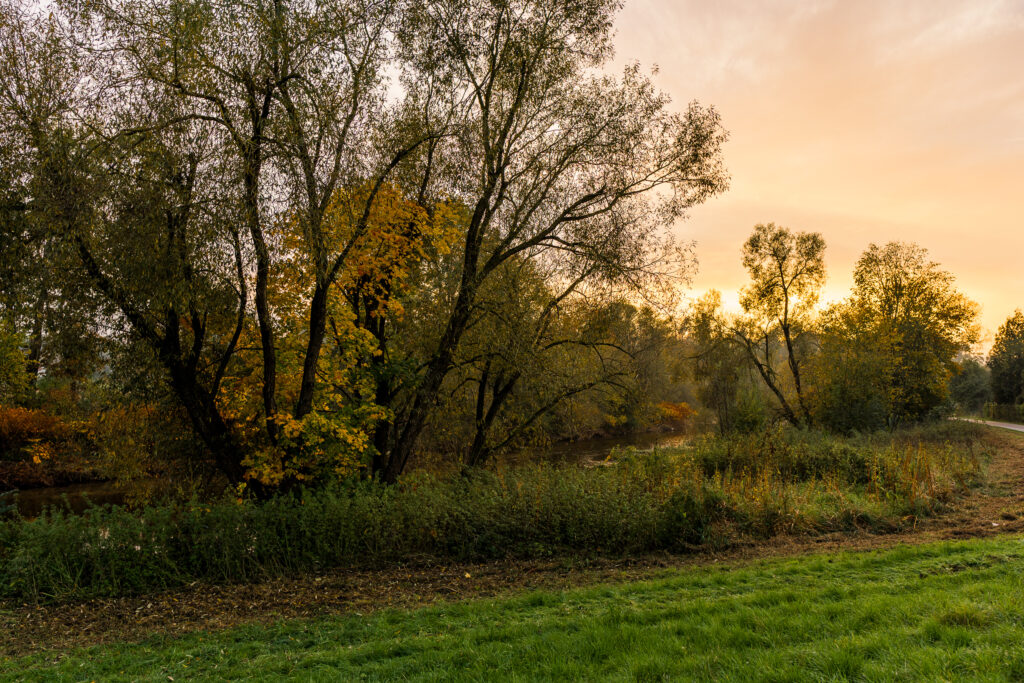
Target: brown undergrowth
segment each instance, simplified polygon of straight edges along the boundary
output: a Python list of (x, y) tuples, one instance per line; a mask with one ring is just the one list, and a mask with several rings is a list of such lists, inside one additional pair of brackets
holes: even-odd
[(199, 630), (217, 630), (248, 623), (339, 614), (362, 614), (388, 608), (413, 608), (440, 602), (502, 595), (530, 589), (565, 589), (588, 584), (646, 579), (672, 569), (712, 565), (732, 566), (767, 558), (843, 550), (868, 550), (911, 544), (1024, 532), (1024, 435), (992, 429), (985, 432), (985, 444), (993, 454), (984, 484), (967, 496), (954, 501), (943, 515), (927, 518), (900, 532), (880, 534), (865, 530), (809, 536), (779, 536), (767, 540), (738, 543), (725, 550), (679, 555), (661, 553), (618, 559), (565, 556), (541, 560), (476, 563), (440, 563), (426, 559), (382, 570), (337, 570), (313, 576), (279, 579), (256, 584), (216, 586), (197, 584), (185, 588), (142, 597), (91, 600), (59, 605), (7, 605), (0, 613), (0, 651), (12, 656), (40, 650), (58, 650), (116, 641), (133, 641), (156, 635), (172, 635)]

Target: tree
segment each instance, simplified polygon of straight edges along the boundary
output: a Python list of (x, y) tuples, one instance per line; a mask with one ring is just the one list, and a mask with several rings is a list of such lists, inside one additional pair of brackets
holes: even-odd
[(622, 375), (621, 356), (605, 325), (598, 323), (600, 303), (590, 303), (573, 296), (576, 288), (572, 282), (562, 291), (554, 291), (540, 264), (530, 259), (512, 258), (495, 271), (477, 294), (476, 312), (461, 340), (452, 371), (443, 386), (467, 387), (470, 395), (457, 396), (456, 401), (472, 408), (465, 461), (468, 466), (481, 466), (492, 454), (518, 442), (523, 442), (561, 403), (616, 380)]
[[(801, 372), (808, 352), (806, 345), (812, 315), (825, 280), (824, 257), (825, 242), (819, 233), (797, 232), (769, 223), (756, 225), (743, 250), (743, 264), (751, 278), (751, 283), (742, 290), (740, 300), (745, 316), (733, 324), (733, 333), (746, 350), (749, 358), (767, 386), (775, 396), (786, 419), (794, 424), (809, 423), (812, 419)], [(783, 356), (797, 402), (796, 409), (791, 404), (788, 389), (779, 375), (775, 360), (776, 346), (781, 346), (779, 355)]]
[(959, 409), (974, 414), (980, 413), (986, 404), (992, 400), (992, 392), (990, 372), (986, 366), (976, 358), (968, 356), (958, 361), (958, 367), (950, 380), (950, 396)]
[[(261, 352), (261, 390), (266, 437), (274, 445), (284, 421), (303, 419), (312, 411), (318, 389), (317, 370), (327, 328), (329, 291), (346, 267), (348, 258), (369, 229), (369, 218), (378, 195), (397, 166), (431, 135), (405, 130), (385, 104), (385, 65), (394, 47), (392, 40), (397, 2), (231, 3), (231, 10), (176, 0), (144, 5), (111, 0), (90, 5), (81, 30), (86, 41), (93, 23), (115, 38), (110, 58), (133, 80), (181, 103), (182, 112), (156, 120), (152, 127), (167, 126), (179, 119), (205, 123), (223, 161), (221, 181), (251, 248), (255, 277), (247, 288), (253, 298)], [(269, 235), (284, 219), (293, 225), (312, 276), (303, 300), (307, 321), (298, 391), (282, 409), (279, 388), (279, 338), (270, 283), (283, 256)], [(331, 239), (328, 210), (339, 188), (358, 185), (368, 180), (345, 240)]]
[[(517, 310), (496, 327), (489, 326), (467, 332), (466, 349), (478, 351), (473, 368), (478, 371), (473, 434), (467, 459), (469, 465), (480, 465), (492, 454), (508, 446), (529, 441), (532, 435), (563, 437), (639, 429), (661, 418), (660, 402), (678, 402), (667, 385), (671, 383), (674, 339), (670, 324), (648, 308), (641, 308), (623, 300), (581, 299), (560, 302), (548, 294), (532, 301), (532, 310)], [(482, 338), (476, 335), (483, 330), (499, 332)]]
[(694, 345), (694, 378), (697, 384), (697, 395), (703, 406), (714, 411), (719, 432), (725, 433), (733, 427), (742, 368), (747, 362), (746, 350), (735, 343), (735, 338), (725, 323), (721, 310), (721, 294), (715, 290), (711, 290), (695, 302), (685, 322), (688, 338)]
[(813, 404), (817, 422), (836, 432), (872, 431), (884, 428), (887, 423), (888, 379), (885, 368), (885, 358), (891, 343), (890, 332), (873, 324), (869, 311), (852, 307), (846, 301), (828, 307), (821, 315), (819, 321), (820, 351), (811, 362), (811, 376), (814, 389)]
[[(42, 16), (12, 9), (3, 36), (4, 87), (0, 91), (5, 111), (4, 134), (19, 140), (26, 156), (22, 201), (26, 222), (45, 232), (45, 241), (74, 259), (74, 270), (106, 304), (99, 321), (115, 329), (127, 326), (130, 338), (143, 340), (158, 359), (196, 431), (209, 446), (224, 474), (237, 482), (243, 477), (242, 452), (215, 404), (216, 389), (233, 349), (220, 312), (237, 298), (230, 276), (234, 269), (220, 267), (230, 220), (213, 208), (220, 186), (211, 179), (220, 163), (204, 122), (183, 115), (177, 103), (143, 87), (129, 99), (105, 88), (112, 76), (69, 38), (67, 18), (57, 13)], [(152, 127), (153, 120), (174, 122)], [(240, 247), (236, 242), (235, 259), (240, 259)]]
[[(307, 484), (354, 475), (378, 457), (371, 440), (379, 424), (388, 420), (387, 403), (377, 395), (380, 361), (389, 350), (378, 333), (385, 321), (398, 322), (404, 317), (412, 273), (427, 251), (444, 251), (461, 214), (457, 207), (444, 204), (424, 208), (404, 196), (401, 189), (389, 183), (375, 189), (370, 182), (351, 188), (338, 188), (325, 214), (325, 247), (347, 243), (352, 244), (344, 266), (325, 295), (325, 336), (316, 371), (319, 388), (308, 413), (302, 416), (279, 415), (280, 432), (277, 444), (252, 451), (248, 458), (251, 475), (267, 485), (299, 481)], [(274, 271), (268, 289), (275, 303), (279, 385), (277, 394), (290, 404), (302, 393), (305, 351), (308, 347), (308, 294), (317, 276), (307, 265), (312, 258), (298, 226), (301, 218), (295, 217), (270, 234), (285, 256)], [(252, 375), (241, 374), (231, 379), (222, 399), (233, 415), (259, 415), (258, 406), (250, 400), (260, 392), (253, 390)], [(371, 191), (376, 193), (370, 213), (363, 219), (364, 202)], [(355, 240), (351, 237), (356, 230), (363, 234)]]
[(988, 361), (988, 367), (991, 372), (992, 393), (995, 401), (1002, 404), (1012, 404), (1024, 402), (1024, 314), (1019, 309), (999, 327)]
[[(58, 379), (77, 387), (94, 371), (103, 343), (95, 322), (103, 303), (89, 291), (89, 284), (74, 267), (75, 256), (61, 245), (35, 208), (44, 199), (38, 196), (44, 184), (57, 178), (61, 148), (73, 143), (71, 138), (50, 141), (49, 158), (40, 155), (37, 145), (43, 141), (48, 122), (69, 115), (72, 105), (68, 88), (75, 83), (82, 67), (70, 53), (55, 25), (32, 21), (25, 7), (19, 3), (0, 3), (0, 114), (0, 282), (0, 324), (7, 324), (21, 340), (29, 389), (45, 374), (51, 384)], [(35, 206), (28, 201), (35, 195)]]
[(893, 242), (882, 247), (872, 244), (859, 260), (855, 268), (853, 293), (849, 299), (835, 307), (826, 318), (825, 327), (829, 348), (824, 354), (826, 358), (847, 357), (849, 363), (836, 363), (826, 377), (826, 382), (848, 383), (851, 377), (862, 378), (884, 394), (886, 423), (891, 427), (907, 421), (921, 419), (945, 403), (948, 396), (948, 379), (955, 368), (957, 355), (968, 350), (978, 337), (977, 318), (979, 307), (956, 289), (953, 276), (928, 259), (926, 250), (914, 244)]
[(552, 3), (535, 0), (427, 0), (413, 3), (403, 25), (403, 50), (408, 62), (405, 84), (420, 106), (422, 124), (441, 118), (450, 132), (436, 147), (423, 149), (430, 191), (452, 192), (471, 211), (455, 251), (460, 257), (449, 280), (453, 288), (437, 297), (447, 305), (439, 335), (430, 342), (415, 377), (410, 377), (383, 442), (388, 444), (383, 477), (392, 482), (403, 471), (420, 438), (438, 394), (453, 366), (485, 283), (510, 259), (525, 258), (545, 263), (550, 276), (569, 283), (578, 278), (642, 288), (654, 275), (671, 276), (677, 258), (662, 229), (688, 208), (725, 189), (726, 179), (721, 164), (721, 144), (725, 137), (715, 110), (692, 104), (681, 115), (670, 110), (667, 99), (632, 65), (616, 80), (600, 70), (611, 54), (611, 28), (618, 1), (595, 0), (579, 3)]

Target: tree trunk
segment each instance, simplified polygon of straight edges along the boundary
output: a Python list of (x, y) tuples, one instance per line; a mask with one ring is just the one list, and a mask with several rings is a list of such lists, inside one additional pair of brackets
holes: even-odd
[(453, 362), (458, 345), (469, 321), (479, 284), (478, 271), (484, 228), (490, 200), (497, 178), (493, 177), (488, 191), (477, 202), (468, 227), (460, 286), (452, 312), (435, 354), (428, 364), (423, 378), (416, 388), (414, 397), (404, 425), (398, 433), (388, 456), (383, 478), (386, 483), (394, 483), (404, 470), (426, 423), (430, 408)]
[(770, 367), (770, 361), (766, 358), (765, 363), (762, 363), (753, 349), (751, 342), (741, 335), (742, 341), (750, 359), (753, 363), (766, 385), (771, 390), (778, 400), (784, 416), (792, 425), (798, 427), (801, 425), (801, 421), (789, 404), (781, 390), (776, 384), (772, 378), (772, 371)]
[(251, 152), (244, 178), (246, 211), (250, 234), (254, 244), (256, 256), (256, 275), (254, 299), (260, 334), (263, 368), (262, 394), (264, 406), (264, 414), (267, 432), (272, 442), (276, 442), (278, 433), (276, 395), (276, 356), (272, 317), (270, 312), (268, 296), (268, 287), (270, 263), (269, 252), (259, 220), (258, 203), (258, 177), (260, 166), (259, 150)]
[(30, 382), (33, 386), (38, 378), (41, 367), (41, 357), (44, 323), (48, 306), (48, 291), (44, 285), (39, 294), (34, 312), (31, 335), (29, 343), (29, 351), (26, 367)]
[(810, 410), (808, 409), (802, 387), (798, 361), (795, 355), (790, 326), (788, 322), (782, 326), (783, 334), (787, 350), (789, 368), (794, 379), (794, 383), (798, 401), (803, 415), (803, 419), (809, 426), (811, 423), (811, 417)]
[(199, 384), (195, 375), (179, 364), (175, 364), (170, 370), (172, 388), (186, 411), (196, 433), (213, 456), (218, 469), (227, 477), (230, 483), (237, 484), (245, 481), (244, 452), (232, 435), (228, 426), (217, 409), (214, 397)]
[(303, 371), (299, 393), (294, 412), (295, 418), (301, 419), (312, 411), (316, 382), (316, 372), (326, 330), (327, 312), (328, 286), (318, 280), (310, 305), (309, 330), (306, 350), (303, 365)]

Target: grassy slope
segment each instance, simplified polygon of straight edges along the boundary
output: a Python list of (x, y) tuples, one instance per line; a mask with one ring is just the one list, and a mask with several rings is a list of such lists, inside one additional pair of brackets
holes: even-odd
[(218, 633), (98, 647), (62, 655), (39, 655), (0, 663), (0, 677), (33, 680), (132, 680), (235, 679), (246, 676), (271, 680), (423, 679), (427, 680), (568, 679), (652, 680), (691, 678), (786, 680), (903, 679), (1023, 680), (1024, 668), (1024, 538), (1006, 537), (994, 540), (936, 544), (869, 553), (850, 553), (768, 561), (737, 568), (709, 568), (670, 573), (658, 580), (553, 593), (537, 592), (510, 599), (466, 602), (410, 612), (391, 611), (367, 617), (352, 616), (245, 627)]

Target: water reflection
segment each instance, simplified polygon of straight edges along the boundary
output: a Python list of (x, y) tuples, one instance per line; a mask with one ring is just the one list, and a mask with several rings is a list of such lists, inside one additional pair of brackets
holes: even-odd
[[(601, 437), (518, 450), (499, 456), (497, 461), (508, 464), (517, 464), (531, 462), (585, 463), (603, 460), (616, 448), (634, 447), (640, 450), (678, 446), (685, 444), (691, 437), (683, 432), (656, 432), (620, 437)], [(38, 517), (46, 507), (57, 507), (78, 515), (92, 505), (122, 505), (125, 501), (125, 492), (114, 482), (92, 482), (8, 492), (0, 495), (0, 509), (12, 504), (24, 518)]]
[(61, 508), (74, 514), (79, 514), (92, 505), (114, 504), (119, 505), (124, 503), (125, 495), (122, 489), (113, 482), (88, 482), (55, 487), (48, 487), (8, 492), (2, 498), (3, 503), (13, 504), (24, 518), (33, 518), (39, 516), (45, 507)]
[(541, 447), (522, 449), (500, 456), (498, 461), (511, 464), (530, 462), (586, 463), (605, 459), (616, 448), (633, 447), (640, 450), (675, 447), (686, 444), (692, 437), (683, 431), (676, 432), (651, 432), (619, 437), (600, 437), (571, 442), (563, 442)]

